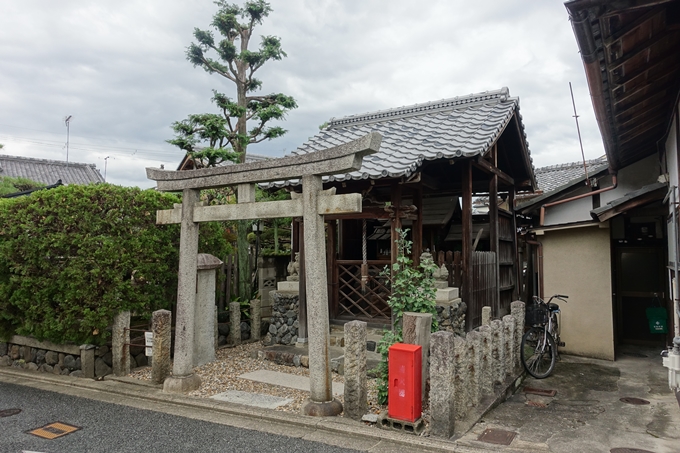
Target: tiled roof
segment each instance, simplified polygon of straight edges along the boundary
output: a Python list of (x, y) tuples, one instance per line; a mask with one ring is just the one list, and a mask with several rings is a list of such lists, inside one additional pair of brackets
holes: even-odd
[[(585, 178), (584, 167), (583, 162), (574, 162), (543, 167), (536, 169), (535, 173), (539, 189), (545, 193), (550, 192), (572, 181)], [(606, 156), (595, 159), (586, 161), (586, 167), (590, 176), (608, 168), (608, 162)]]
[(61, 180), (63, 184), (84, 184), (104, 182), (104, 179), (96, 168), (95, 164), (90, 164), (31, 158), (18, 156), (0, 155), (0, 176), (21, 177), (49, 185)]
[(519, 99), (510, 97), (508, 88), (438, 101), (330, 120), (329, 125), (292, 153), (302, 154), (337, 146), (361, 137), (373, 131), (380, 132), (384, 137), (378, 153), (364, 157), (361, 170), (349, 173), (325, 177), (324, 181), (341, 181), (351, 179), (376, 179), (386, 177), (410, 176), (426, 160), (476, 156), (485, 153), (494, 142), (519, 108)]

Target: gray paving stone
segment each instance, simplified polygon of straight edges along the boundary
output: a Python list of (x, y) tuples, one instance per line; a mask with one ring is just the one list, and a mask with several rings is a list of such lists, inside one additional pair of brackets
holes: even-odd
[(230, 390), (213, 396), (211, 398), (221, 401), (268, 409), (273, 409), (287, 404), (293, 401), (292, 399), (260, 394), (234, 390)]
[[(257, 371), (246, 373), (239, 376), (239, 378), (291, 388), (299, 390), (308, 391), (310, 390), (310, 381), (308, 377), (266, 370), (257, 370)], [(334, 396), (342, 395), (344, 392), (344, 385), (341, 383), (333, 382), (332, 384)]]

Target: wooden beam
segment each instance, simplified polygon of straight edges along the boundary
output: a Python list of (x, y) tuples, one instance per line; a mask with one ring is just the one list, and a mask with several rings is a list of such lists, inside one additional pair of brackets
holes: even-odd
[(608, 66), (608, 70), (611, 72), (616, 70), (623, 65), (629, 60), (639, 56), (645, 52), (650, 51), (652, 47), (678, 32), (669, 32), (668, 30), (664, 30), (646, 41), (640, 43), (624, 54), (617, 58), (612, 60)]
[[(652, 71), (658, 67), (663, 65), (668, 62), (673, 62), (679, 58), (675, 53), (670, 53), (672, 54), (651, 60), (646, 64), (642, 66), (637, 70), (618, 78), (613, 74), (610, 73), (611, 88), (612, 90), (619, 86), (624, 86), (629, 83), (640, 77), (646, 76), (651, 71)], [(654, 79), (658, 79), (664, 76), (654, 76)], [(668, 72), (674, 72), (673, 68)], [(675, 67), (671, 65), (671, 68)]]
[(396, 261), (398, 252), (397, 244), (396, 242), (399, 236), (397, 230), (402, 228), (401, 219), (398, 215), (402, 197), (402, 185), (395, 183), (392, 188), (391, 195), (391, 203), (394, 208), (395, 215), (391, 222), (391, 261), (393, 265)]
[[(603, 40), (603, 46), (607, 48), (628, 34), (632, 32), (657, 15), (661, 13), (665, 13), (665, 6), (659, 6), (640, 16), (615, 32), (610, 36)], [(664, 3), (668, 0), (665, 0), (661, 3)], [(618, 10), (615, 14), (619, 14)]]
[(513, 178), (505, 173), (494, 165), (484, 159), (480, 156), (471, 161), (474, 166), (487, 173), (497, 176), (506, 183), (514, 187), (515, 183)]
[[(494, 299), (491, 304), (493, 312), (493, 316), (500, 316), (500, 308), (499, 303), (500, 299), (499, 282), (500, 261), (499, 250), (499, 227), (498, 204), (498, 176), (494, 174), (491, 179), (489, 185), (489, 206), (490, 250), (496, 254), (496, 277), (494, 295)], [(496, 157), (496, 145), (492, 153), (492, 157)]]

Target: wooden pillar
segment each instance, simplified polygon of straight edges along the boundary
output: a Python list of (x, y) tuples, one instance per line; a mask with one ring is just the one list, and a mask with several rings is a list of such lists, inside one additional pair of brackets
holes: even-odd
[(413, 261), (417, 267), (420, 263), (420, 256), (423, 251), (423, 196), (422, 185), (419, 183), (417, 187), (415, 188), (413, 196), (414, 204), (417, 208), (416, 214), (417, 218), (413, 222), (412, 238), (413, 240)]
[[(472, 164), (470, 160), (467, 160), (462, 163), (462, 246), (462, 288), (463, 300), (470, 308), (472, 289), (472, 187)], [(466, 330), (470, 331), (471, 323), (471, 317), (466, 315)]]
[(329, 306), (329, 314), (332, 320), (338, 316), (338, 305), (336, 262), (336, 244), (337, 235), (336, 220), (327, 221), (327, 266), (328, 284)]
[(494, 299), (491, 303), (492, 311), (493, 316), (497, 317), (500, 316), (500, 265), (499, 234), (498, 198), (498, 177), (494, 174), (490, 180), (489, 189), (489, 208), (490, 230), (490, 250), (496, 254), (496, 275), (495, 290), (493, 291)]
[(391, 203), (394, 209), (394, 216), (391, 222), (391, 261), (393, 265), (396, 261), (398, 252), (397, 243), (398, 235), (397, 230), (402, 228), (401, 221), (400, 212), (402, 193), (402, 185), (396, 182), (392, 185), (391, 198)]
[(522, 284), (522, 270), (523, 262), (519, 259), (518, 246), (518, 237), (516, 220), (515, 209), (515, 187), (510, 187), (508, 194), (508, 207), (512, 217), (512, 226), (514, 234), (513, 239), (513, 262), (514, 278), (513, 301), (520, 299), (520, 291)]
[(303, 231), (304, 225), (303, 220), (298, 222), (298, 250), (300, 255), (299, 264), (299, 314), (298, 318), (299, 322), (298, 335), (298, 342), (305, 343), (308, 341), (308, 330), (307, 309), (305, 261), (305, 255), (304, 242), (300, 233)]

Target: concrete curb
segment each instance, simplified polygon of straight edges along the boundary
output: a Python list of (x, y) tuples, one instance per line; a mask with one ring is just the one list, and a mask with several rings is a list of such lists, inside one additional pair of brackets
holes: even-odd
[[(98, 394), (113, 395), (117, 396), (114, 403), (129, 406), (133, 402), (159, 403), (161, 405), (200, 411), (204, 417), (208, 413), (227, 415), (231, 419), (226, 424), (243, 427), (249, 426), (266, 431), (269, 425), (284, 425), (300, 429), (309, 434), (316, 432), (321, 436), (313, 440), (324, 442), (324, 435), (333, 436), (371, 444), (380, 451), (390, 451), (383, 447), (391, 446), (412, 451), (474, 453), (496, 451), (491, 444), (488, 448), (459, 445), (451, 441), (428, 437), (418, 437), (375, 428), (341, 417), (329, 417), (319, 418), (286, 412), (262, 409), (209, 399), (164, 393), (160, 389), (144, 385), (132, 385), (125, 379), (116, 378), (97, 381), (67, 376), (59, 376), (4, 367), (0, 371), (0, 382), (26, 386), (61, 393), (69, 393), (69, 389), (78, 388), (77, 396), (98, 400)], [(275, 433), (285, 435), (285, 433), (272, 427)], [(105, 397), (105, 401), (113, 402)], [(257, 424), (252, 422), (266, 422)], [(144, 404), (135, 407), (144, 407)]]

